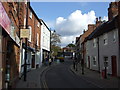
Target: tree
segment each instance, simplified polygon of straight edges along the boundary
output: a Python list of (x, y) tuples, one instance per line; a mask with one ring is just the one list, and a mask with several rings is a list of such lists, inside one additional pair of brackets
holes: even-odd
[(60, 36), (61, 35), (57, 34), (55, 30), (52, 32), (51, 33), (51, 45), (57, 45), (57, 47), (60, 42), (61, 44)]
[(73, 47), (71, 48), (76, 47), (74, 46), (76, 45), (71, 43), (66, 46), (68, 47)]
[(51, 56), (57, 56), (58, 52), (62, 51), (61, 50), (61, 47), (59, 45), (60, 42), (61, 44), (60, 35), (56, 33), (55, 29), (54, 31), (51, 32)]

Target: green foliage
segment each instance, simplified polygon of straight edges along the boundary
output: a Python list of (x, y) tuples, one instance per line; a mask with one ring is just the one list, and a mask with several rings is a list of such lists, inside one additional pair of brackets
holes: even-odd
[(55, 30), (52, 32), (51, 33), (51, 48), (52, 56), (57, 56), (58, 52), (62, 51), (61, 50), (61, 47), (58, 46), (59, 43), (61, 43), (60, 36), (61, 35), (57, 34)]
[(68, 47), (76, 47), (74, 46), (76, 45), (71, 43), (66, 46)]
[(52, 52), (52, 56), (57, 56), (58, 52), (61, 52), (62, 51), (61, 47), (54, 45), (52, 45), (51, 48)]
[(56, 45), (60, 43), (61, 43), (60, 37), (59, 33), (58, 35), (55, 31), (51, 33), (51, 45)]

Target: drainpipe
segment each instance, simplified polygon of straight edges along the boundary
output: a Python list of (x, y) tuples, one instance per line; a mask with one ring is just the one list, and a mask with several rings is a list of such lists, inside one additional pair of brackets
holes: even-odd
[(97, 39), (98, 50), (98, 71), (100, 74), (100, 59), (99, 58), (100, 58), (99, 54), (100, 56), (99, 51), (99, 36)]
[[(118, 59), (120, 59), (120, 0), (118, 3), (118, 19), (119, 17), (118, 22)], [(117, 67), (119, 68), (119, 66)], [(120, 62), (120, 61), (119, 60), (119, 62)], [(120, 70), (119, 70), (119, 71), (120, 71)]]
[(82, 53), (83, 53), (81, 62), (82, 68), (82, 74), (84, 74), (84, 42), (82, 43), (83, 47), (82, 50), (83, 48)]

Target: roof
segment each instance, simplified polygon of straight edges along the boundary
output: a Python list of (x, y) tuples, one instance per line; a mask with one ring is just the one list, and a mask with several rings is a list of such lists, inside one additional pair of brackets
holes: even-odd
[(86, 40), (90, 40), (99, 36), (103, 34), (111, 31), (116, 28), (117, 28), (116, 21), (117, 23), (118, 17), (119, 16), (117, 16), (112, 19), (114, 20), (108, 21), (106, 22), (96, 28), (85, 40), (86, 42)]

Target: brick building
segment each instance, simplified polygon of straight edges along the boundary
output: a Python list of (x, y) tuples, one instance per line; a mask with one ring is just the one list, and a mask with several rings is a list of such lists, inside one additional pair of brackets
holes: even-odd
[[(27, 70), (31, 70), (31, 68), (36, 68), (40, 66), (40, 53), (41, 29), (41, 23), (39, 19), (34, 11), (30, 5), (30, 3), (28, 3), (28, 15), (27, 12), (27, 3), (25, 2), (0, 2), (0, 59), (0, 89), (2, 88), (6, 88), (9, 86), (15, 87), (14, 86), (18, 79), (18, 77), (20, 77), (23, 75), (25, 55), (25, 46), (24, 48), (25, 43), (25, 39), (20, 37), (20, 30), (22, 29), (29, 28), (30, 31), (29, 36), (30, 36), (27, 42), (27, 59), (26, 61), (28, 65), (27, 66)], [(28, 23), (26, 27), (26, 22), (28, 18)]]
[(1, 27), (0, 31), (2, 31), (1, 34), (1, 50), (0, 65), (1, 63), (0, 67), (1, 69), (0, 74), (1, 72), (0, 77), (1, 75), (0, 84), (0, 88), (7, 88), (8, 86), (7, 84), (11, 85), (12, 84), (14, 85), (16, 80), (17, 80), (19, 72), (19, 60), (20, 62), (19, 56), (20, 58), (19, 54), (20, 50), (19, 51), (20, 46), (19, 31), (19, 13), (18, 13), (19, 11), (18, 6), (19, 8), (19, 4), (14, 2), (0, 2), (0, 29)]
[[(30, 69), (34, 69), (40, 66), (40, 51), (41, 35), (41, 23), (38, 17), (30, 5), (30, 3), (27, 4), (29, 4), (28, 7), (28, 15), (26, 15), (27, 13), (26, 14), (27, 6), (25, 5), (24, 23), (24, 24), (22, 28), (26, 28), (26, 20), (28, 20), (28, 24), (27, 26), (29, 30), (30, 34), (29, 32), (29, 37), (27, 43), (27, 50), (28, 48), (27, 53), (27, 61), (26, 59), (27, 65), (27, 71), (32, 70)], [(25, 53), (25, 49), (24, 44), (25, 46), (25, 40), (23, 40), (25, 39), (21, 40), (21, 56), (20, 71), (20, 78), (23, 74), (24, 68), (24, 61)]]

